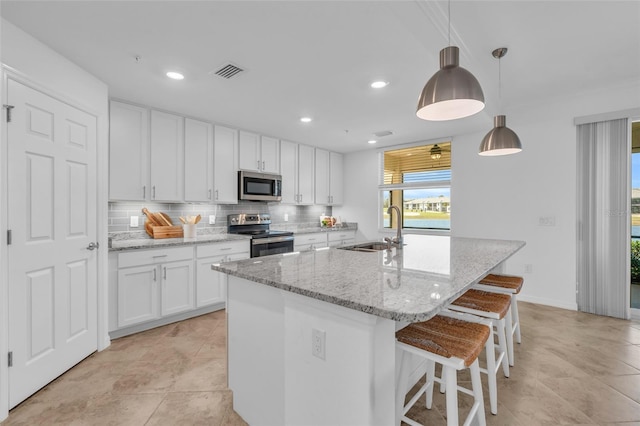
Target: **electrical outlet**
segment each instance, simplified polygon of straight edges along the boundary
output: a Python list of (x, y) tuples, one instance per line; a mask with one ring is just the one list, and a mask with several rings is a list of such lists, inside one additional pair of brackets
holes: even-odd
[(216, 219), (216, 215), (209, 215), (209, 224), (215, 224)]
[(137, 216), (131, 216), (130, 219), (130, 227), (138, 227), (139, 225), (139, 217)]
[(531, 264), (525, 264), (524, 267), (524, 272), (529, 274), (533, 272), (533, 265)]
[(287, 222), (289, 220), (289, 216), (286, 212), (284, 215), (284, 221)]
[(325, 354), (326, 332), (321, 330), (316, 329), (312, 329), (312, 355), (320, 359), (325, 360)]
[(539, 219), (539, 226), (555, 226), (556, 224), (556, 217), (554, 216), (540, 216)]

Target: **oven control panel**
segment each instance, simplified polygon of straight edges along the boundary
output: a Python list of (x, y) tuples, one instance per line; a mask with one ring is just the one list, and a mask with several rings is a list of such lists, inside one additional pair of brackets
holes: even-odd
[(232, 214), (227, 217), (229, 225), (246, 225), (267, 224), (271, 224), (270, 214), (261, 213), (257, 214), (253, 213), (251, 214)]

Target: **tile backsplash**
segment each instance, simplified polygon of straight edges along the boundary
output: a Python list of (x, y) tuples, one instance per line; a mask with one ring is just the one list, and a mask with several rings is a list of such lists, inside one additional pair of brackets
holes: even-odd
[[(277, 203), (271, 203), (240, 201), (236, 205), (213, 204), (163, 203), (151, 202), (110, 202), (108, 214), (108, 232), (137, 231), (144, 231), (144, 224), (146, 217), (142, 212), (142, 208), (145, 207), (152, 212), (161, 211), (169, 215), (174, 224), (180, 224), (179, 217), (199, 214), (203, 217), (197, 227), (202, 228), (227, 228), (227, 214), (248, 213), (271, 213), (272, 225), (293, 224), (300, 226), (319, 226), (319, 215), (332, 215), (332, 208), (328, 206), (315, 205), (309, 206), (285, 205)], [(139, 227), (129, 227), (131, 216), (138, 216)], [(216, 215), (216, 224), (209, 225), (209, 215)], [(289, 216), (285, 223), (285, 214)]]

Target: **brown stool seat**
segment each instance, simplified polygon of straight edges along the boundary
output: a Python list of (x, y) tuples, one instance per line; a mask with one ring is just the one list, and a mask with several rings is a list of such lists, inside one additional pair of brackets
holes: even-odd
[(474, 289), (470, 289), (450, 304), (453, 305), (476, 310), (484, 312), (497, 314), (499, 319), (503, 319), (508, 312), (511, 305), (511, 297), (506, 294), (493, 293)]
[(463, 360), (465, 366), (469, 367), (483, 349), (491, 331), (486, 325), (469, 322), (438, 315), (427, 321), (411, 324), (395, 333), (398, 341), (447, 358), (455, 357)]
[(499, 287), (504, 289), (516, 294), (520, 293), (524, 281), (522, 277), (516, 276), (499, 275), (493, 274), (489, 274), (479, 281), (478, 284)]

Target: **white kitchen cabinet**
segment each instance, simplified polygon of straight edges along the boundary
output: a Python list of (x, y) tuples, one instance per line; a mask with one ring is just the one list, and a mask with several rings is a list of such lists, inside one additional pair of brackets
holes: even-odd
[(213, 201), (213, 178), (214, 174), (213, 167), (214, 152), (213, 151), (213, 124), (186, 118), (185, 121), (185, 144), (184, 197), (185, 201), (196, 202), (208, 202)]
[(356, 231), (352, 230), (348, 230), (342, 231), (337, 230), (333, 231), (327, 231), (328, 242), (328, 246), (331, 247), (350, 244), (355, 244), (355, 237)]
[(157, 319), (169, 315), (193, 309), (195, 304), (194, 293), (193, 264), (193, 247), (183, 247), (147, 250), (140, 250), (119, 253), (117, 257), (118, 266), (117, 273), (117, 327), (122, 328)]
[(200, 308), (204, 306), (225, 302), (226, 294), (226, 274), (211, 269), (211, 264), (250, 258), (250, 251), (249, 240), (244, 240), (202, 245), (198, 245), (196, 249), (196, 307)]
[(243, 131), (239, 131), (239, 169), (267, 173), (280, 174), (279, 147), (277, 139), (259, 135), (254, 133)]
[(311, 250), (319, 248), (328, 247), (327, 234), (326, 232), (317, 232), (319, 233), (299, 234), (301, 235), (296, 234), (294, 237), (294, 251), (302, 251)]
[(142, 201), (149, 198), (149, 109), (114, 101), (110, 101), (110, 118), (109, 125), (110, 129), (109, 144), (109, 199), (127, 201)]
[(340, 205), (343, 201), (343, 158), (341, 154), (315, 148), (315, 203), (326, 205)]
[(153, 110), (151, 110), (151, 153), (150, 158), (151, 180), (151, 201), (184, 201), (184, 117)]
[(238, 130), (216, 125), (214, 129), (214, 182), (213, 201), (217, 203), (233, 204), (237, 204), (238, 200), (238, 177), (236, 165), (238, 164)]
[(310, 205), (314, 204), (314, 153), (314, 148), (306, 145), (298, 145), (298, 184), (297, 203), (303, 205)]
[(117, 327), (124, 327), (159, 318), (160, 314), (159, 309), (159, 288), (157, 284), (158, 274), (156, 265), (144, 265), (146, 266), (132, 267), (118, 270), (117, 291)]
[(313, 160), (314, 148), (286, 141), (280, 141), (280, 160), (282, 180), (282, 198), (281, 202), (285, 204), (313, 204), (313, 180), (314, 176), (313, 171)]
[(161, 315), (166, 316), (194, 309), (195, 305), (194, 290), (194, 276), (193, 272), (194, 264), (191, 256), (191, 259), (179, 262), (172, 262), (166, 263), (161, 266), (162, 272), (162, 299)]

